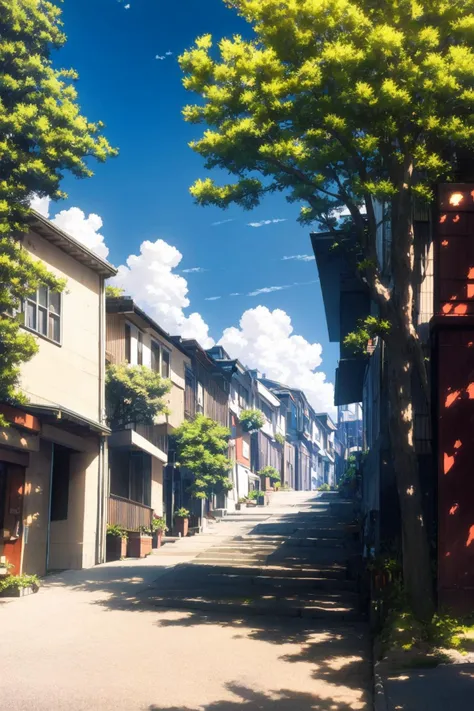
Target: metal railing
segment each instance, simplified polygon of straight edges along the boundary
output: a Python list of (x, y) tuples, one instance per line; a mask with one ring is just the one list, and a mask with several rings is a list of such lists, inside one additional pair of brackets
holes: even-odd
[(153, 509), (142, 504), (111, 494), (108, 501), (108, 517), (107, 522), (112, 525), (118, 525), (129, 531), (135, 531), (142, 527), (150, 528), (153, 516)]

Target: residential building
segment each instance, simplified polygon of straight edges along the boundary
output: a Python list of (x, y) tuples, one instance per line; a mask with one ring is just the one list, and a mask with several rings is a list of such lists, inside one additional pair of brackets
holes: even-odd
[[(474, 553), (472, 519), (474, 507), (474, 489), (471, 471), (473, 440), (470, 430), (474, 411), (472, 348), (474, 341), (474, 273), (471, 268), (474, 227), (474, 183), (459, 183), (437, 185), (437, 202), (430, 208), (417, 206), (415, 210), (415, 247), (417, 280), (414, 308), (415, 322), (429, 368), (432, 397), (429, 410), (417, 375), (412, 376), (415, 421), (414, 440), (418, 461), (424, 510), (423, 516), (431, 541), (437, 540), (438, 603), (462, 611), (471, 597), (474, 586)], [(390, 441), (386, 350), (383, 342), (377, 340), (370, 344), (367, 355), (357, 358), (347, 353), (343, 343), (345, 335), (356, 328), (358, 320), (376, 311), (364, 286), (350, 277), (350, 271), (341, 254), (331, 254), (332, 235), (313, 234), (311, 238), (320, 276), (330, 340), (341, 342), (341, 358), (336, 379), (336, 406), (362, 402), (364, 447), (368, 450), (362, 466), (362, 499), (367, 521), (366, 539), (373, 552), (400, 539), (400, 517)], [(389, 285), (391, 270), (390, 258), (391, 244), (390, 224), (383, 221), (383, 206), (377, 204), (375, 208), (378, 225), (377, 253), (384, 281)]]
[(253, 471), (257, 473), (265, 467), (270, 466), (274, 468), (281, 474), (283, 467), (283, 447), (277, 440), (276, 435), (286, 436), (286, 425), (285, 418), (281, 410), (281, 404), (279, 399), (264, 383), (259, 377), (258, 371), (249, 371), (255, 383), (255, 392), (254, 407), (262, 412), (265, 418), (264, 425), (257, 431), (252, 433), (252, 444), (251, 448), (252, 466)]
[(23, 246), (33, 258), (39, 260), (56, 276), (66, 279), (66, 289), (60, 294), (42, 286), (24, 302), (23, 309), (23, 327), (36, 337), (39, 351), (21, 369), (20, 387), (29, 403), (19, 408), (0, 405), (2, 413), (11, 424), (1, 431), (0, 460), (0, 555), (13, 565), (12, 572), (44, 575), (46, 571), (87, 567), (103, 561), (105, 556), (105, 514), (108, 485), (107, 436), (110, 432), (105, 421), (104, 381), (105, 373), (105, 280), (117, 272), (112, 266), (37, 213), (32, 214), (30, 231), (23, 239)]
[(108, 503), (108, 523), (120, 525), (127, 529), (136, 529), (141, 526), (149, 526), (154, 513), (160, 517), (165, 512), (164, 500), (168, 500), (168, 521), (172, 518), (172, 491), (164, 491), (166, 469), (168, 464), (169, 436), (185, 418), (185, 400), (187, 375), (191, 365), (191, 357), (179, 342), (168, 334), (128, 296), (107, 298), (107, 326), (106, 357), (109, 364), (125, 364), (147, 366), (171, 382), (171, 389), (164, 399), (169, 412), (158, 416), (155, 424), (126, 423), (116, 427), (109, 440), (110, 456), (110, 493)]
[(320, 413), (315, 415), (316, 419), (319, 423), (321, 427), (321, 431), (322, 439), (321, 441), (322, 449), (318, 452), (322, 462), (323, 483), (327, 484), (331, 487), (335, 485), (335, 434), (337, 427), (330, 416), (326, 413)]

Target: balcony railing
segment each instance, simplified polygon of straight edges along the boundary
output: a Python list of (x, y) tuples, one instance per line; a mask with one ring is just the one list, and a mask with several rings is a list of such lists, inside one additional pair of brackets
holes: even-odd
[(126, 530), (131, 531), (137, 530), (142, 527), (150, 528), (153, 516), (153, 509), (142, 504), (111, 494), (108, 501), (108, 517), (107, 522), (112, 525), (118, 525)]
[(163, 432), (163, 425), (152, 425), (136, 424), (132, 427), (137, 433), (146, 439), (152, 444), (160, 449), (163, 453), (168, 453), (168, 435)]

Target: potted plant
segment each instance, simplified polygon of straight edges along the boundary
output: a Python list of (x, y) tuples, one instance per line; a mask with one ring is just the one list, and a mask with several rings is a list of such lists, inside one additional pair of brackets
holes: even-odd
[(168, 530), (166, 523), (165, 518), (154, 515), (151, 528), (152, 532), (152, 547), (155, 549), (161, 547), (163, 534)]
[(0, 597), (21, 597), (38, 592), (40, 581), (38, 577), (39, 576), (22, 574), (23, 575), (8, 575), (0, 580)]
[(190, 512), (182, 507), (175, 511), (174, 516), (174, 528), (175, 534), (182, 537), (186, 537), (188, 535), (189, 521)]
[(257, 504), (260, 506), (264, 506), (265, 504), (265, 492), (261, 490), (259, 490), (257, 496)]
[(240, 497), (238, 500), (238, 502), (236, 504), (236, 510), (240, 511), (242, 507), (242, 505), (245, 505), (247, 501), (248, 500), (244, 497)]
[(257, 498), (259, 494), (259, 491), (258, 491), (254, 489), (254, 490), (249, 491), (246, 502), (247, 507), (253, 507), (257, 505)]
[(258, 473), (261, 479), (261, 487), (264, 492), (271, 487), (275, 485), (276, 482), (280, 482), (280, 474), (276, 468), (272, 466), (264, 466)]
[(13, 568), (14, 567), (12, 563), (7, 562), (4, 556), (0, 559), (0, 579), (8, 575), (9, 574), (9, 570)]
[(264, 426), (266, 419), (264, 414), (261, 410), (255, 409), (248, 409), (246, 410), (242, 410), (239, 417), (240, 424), (244, 432), (256, 432)]
[(129, 532), (127, 551), (127, 556), (135, 558), (144, 558), (152, 552), (152, 534), (150, 528), (142, 525), (138, 530)]
[(126, 557), (127, 551), (127, 543), (128, 533), (124, 528), (116, 524), (107, 524), (106, 551), (106, 562), (120, 560)]

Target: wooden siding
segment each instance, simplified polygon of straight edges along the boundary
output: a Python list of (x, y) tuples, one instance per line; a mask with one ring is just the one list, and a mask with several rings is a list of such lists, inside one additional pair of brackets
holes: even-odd
[(142, 527), (150, 528), (153, 515), (153, 509), (144, 505), (119, 497), (115, 495), (110, 495), (108, 502), (108, 517), (107, 522), (111, 525), (118, 525), (129, 531), (135, 531)]
[(114, 314), (108, 313), (106, 320), (106, 354), (110, 363), (117, 364), (123, 363), (125, 360), (125, 344), (124, 317), (119, 314)]
[(203, 385), (204, 393), (204, 414), (227, 428), (229, 425), (229, 411), (228, 407), (229, 393), (207, 370), (197, 363), (196, 370), (197, 380)]

